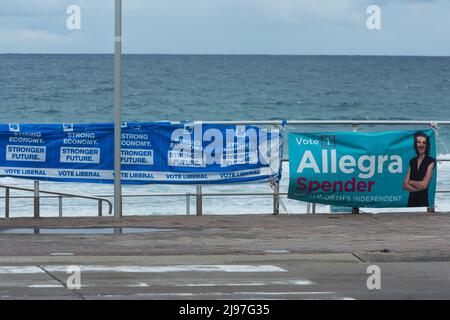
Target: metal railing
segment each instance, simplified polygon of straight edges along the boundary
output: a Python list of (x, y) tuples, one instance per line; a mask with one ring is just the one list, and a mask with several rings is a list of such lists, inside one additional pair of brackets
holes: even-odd
[[(39, 220), (40, 216), (40, 199), (45, 198), (58, 198), (58, 213), (59, 217), (63, 217), (63, 198), (77, 198), (84, 199), (93, 200), (97, 201), (98, 209), (98, 216), (103, 216), (103, 202), (106, 202), (108, 206), (108, 214), (111, 215), (112, 213), (112, 203), (107, 199), (99, 197), (78, 195), (58, 192), (40, 190), (39, 185), (39, 181), (34, 181), (34, 189), (19, 187), (12, 186), (0, 185), (0, 189), (1, 188), (5, 189), (5, 196), (3, 197), (5, 200), (5, 209), (4, 216), (6, 219), (10, 218), (10, 205), (11, 199), (23, 199), (30, 198), (34, 199), (33, 210), (34, 208), (34, 218)], [(33, 192), (34, 196), (11, 196), (11, 190), (25, 191), (29, 192)], [(41, 193), (51, 195), (49, 196), (42, 196)]]
[[(436, 127), (439, 125), (450, 125), (450, 121), (410, 120), (309, 120), (297, 120), (283, 121), (279, 120), (267, 121), (198, 121), (198, 123), (209, 124), (250, 125), (264, 125), (279, 126), (284, 125), (288, 126), (307, 125), (351, 125), (353, 132), (359, 131), (359, 125), (393, 125), (397, 126), (402, 125), (432, 125)], [(186, 197), (186, 214), (190, 216), (191, 206), (191, 197), (195, 197), (196, 203), (196, 215), (199, 216), (203, 215), (203, 197), (210, 197), (269, 196), (273, 198), (273, 214), (277, 216), (280, 212), (280, 197), (288, 194), (279, 191), (279, 183), (272, 184), (273, 192), (220, 192), (202, 193), (202, 185), (196, 185), (196, 192), (176, 193), (157, 193), (135, 194), (123, 194), (121, 198), (144, 197)], [(5, 188), (5, 217), (9, 219), (9, 207), (11, 198), (34, 198), (34, 216), (39, 218), (39, 203), (41, 198), (58, 198), (59, 216), (62, 216), (62, 198), (78, 198), (89, 199), (98, 201), (98, 215), (102, 217), (102, 205), (104, 201), (109, 205), (108, 214), (112, 214), (112, 202), (105, 198), (113, 198), (113, 195), (107, 195), (85, 196), (54, 192), (39, 190), (39, 184), (35, 181), (35, 189), (31, 189), (0, 185), (1, 188)], [(10, 197), (10, 189), (34, 192), (34, 196), (20, 196)], [(306, 213), (316, 213), (316, 203), (307, 203)], [(450, 190), (437, 190), (436, 193), (450, 193)], [(439, 159), (438, 157), (437, 162), (448, 162), (450, 159)], [(39, 193), (49, 194), (52, 196), (41, 196)], [(288, 162), (290, 159), (283, 159), (282, 162)]]

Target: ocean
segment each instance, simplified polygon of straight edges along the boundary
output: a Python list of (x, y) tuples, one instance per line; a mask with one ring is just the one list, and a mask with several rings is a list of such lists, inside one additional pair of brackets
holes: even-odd
[[(122, 121), (195, 120), (350, 120), (450, 120), (450, 57), (324, 56), (219, 55), (218, 55), (124, 55), (122, 62)], [(0, 56), (0, 123), (85, 123), (113, 121), (114, 91), (114, 55), (40, 55), (12, 54)], [(208, 197), (203, 199), (204, 214), (270, 213), (272, 209), (272, 197)], [(186, 214), (186, 196), (176, 197), (154, 197), (124, 198), (124, 215)], [(70, 184), (41, 182), (41, 189), (89, 195), (112, 195), (112, 185)], [(123, 193), (129, 195), (147, 193), (168, 192), (195, 193), (195, 187), (149, 185), (145, 186), (124, 186)], [(64, 216), (82, 215), (95, 216), (97, 212), (95, 202), (85, 200), (65, 199)], [(240, 185), (203, 187), (203, 192), (271, 192), (270, 186), (266, 183)], [(33, 216), (32, 199), (15, 199), (11, 200), (11, 217)], [(439, 131), (437, 150), (440, 158), (450, 158), (450, 126), (442, 126)], [(439, 162), (438, 167), (438, 190), (450, 190), (450, 162)], [(352, 130), (349, 126), (317, 126), (289, 127), (287, 131), (313, 131)], [(42, 216), (58, 216), (57, 199), (42, 199)], [(281, 198), (289, 214), (306, 213), (305, 203)], [(424, 129), (417, 126), (360, 126), (361, 131), (409, 129)], [(450, 194), (439, 193), (436, 200), (436, 210), (450, 211)], [(1, 177), (0, 183), (32, 188), (32, 181)], [(284, 162), (281, 192), (287, 192), (288, 165)], [(319, 205), (316, 210), (329, 213), (329, 206)], [(195, 198), (191, 197), (191, 214), (195, 214)], [(387, 210), (365, 209), (366, 212), (382, 212)], [(0, 217), (4, 209), (4, 201), (0, 201)], [(12, 196), (21, 196), (22, 192), (13, 192)], [(406, 208), (387, 211), (407, 211)]]

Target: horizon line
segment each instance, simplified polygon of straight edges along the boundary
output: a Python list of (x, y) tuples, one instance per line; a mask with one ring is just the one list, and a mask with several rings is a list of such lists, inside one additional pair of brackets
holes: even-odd
[[(428, 57), (445, 58), (450, 57), (450, 55), (438, 55), (404, 54), (306, 54), (284, 53), (122, 53), (122, 55), (155, 55), (176, 56), (180, 55), (189, 56), (328, 56), (363, 57)], [(49, 53), (34, 53), (4, 52), (0, 52), (0, 55), (114, 55), (114, 52), (106, 53), (59, 53), (55, 52)]]

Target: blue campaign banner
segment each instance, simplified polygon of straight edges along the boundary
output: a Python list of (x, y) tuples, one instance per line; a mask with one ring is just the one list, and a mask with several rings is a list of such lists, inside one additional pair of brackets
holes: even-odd
[(293, 133), (288, 136), (290, 178), (288, 198), (309, 202), (351, 207), (434, 207), (436, 184), (436, 157), (435, 134), (432, 129), (421, 131), (396, 131), (369, 133), (351, 132)]
[[(122, 184), (148, 184), (152, 183), (181, 184), (212, 184), (275, 180), (281, 179), (281, 161), (283, 146), (283, 131), (280, 127), (266, 129), (256, 126), (203, 124), (199, 122), (180, 123), (164, 122), (148, 122), (144, 123), (123, 123), (122, 128), (121, 150)], [(73, 182), (113, 183), (114, 153), (114, 124), (0, 124), (0, 176), (54, 181)]]

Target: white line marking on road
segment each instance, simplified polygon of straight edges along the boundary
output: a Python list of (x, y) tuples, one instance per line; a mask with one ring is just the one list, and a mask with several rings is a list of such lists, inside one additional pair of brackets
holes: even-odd
[[(293, 285), (297, 286), (310, 285), (316, 284), (308, 280), (281, 280), (279, 281), (253, 282), (231, 283), (194, 283), (182, 284), (173, 282), (165, 283), (155, 283), (151, 285), (155, 286), (166, 287), (170, 286), (179, 287), (220, 287), (243, 286), (257, 286), (280, 285)], [(103, 283), (95, 284), (81, 285), (82, 288), (107, 287), (128, 287), (132, 288), (145, 287), (150, 287), (150, 285), (144, 282), (139, 282), (132, 284), (110, 284), (112, 283), (102, 284)], [(27, 287), (34, 288), (54, 288), (65, 287), (60, 284), (32, 284)]]
[[(112, 266), (90, 265), (81, 265), (80, 267), (82, 272), (111, 272), (134, 273), (156, 273), (179, 272), (288, 272), (285, 269), (271, 265), (185, 265), (163, 266)], [(43, 268), (49, 272), (66, 272), (66, 266), (50, 265)]]
[(308, 298), (304, 300), (353, 300), (351, 301), (356, 300), (355, 298), (347, 297), (329, 297), (325, 298)]
[[(140, 297), (153, 297), (174, 296), (174, 297), (178, 296), (182, 297), (205, 296), (227, 296), (240, 295), (263, 296), (268, 296), (272, 295), (276, 296), (289, 295), (328, 295), (335, 294), (335, 292), (223, 292), (215, 292), (193, 293), (178, 293), (169, 292), (165, 293), (138, 293), (131, 296)], [(122, 295), (96, 295), (96, 297), (122, 297), (127, 295)]]
[(29, 288), (64, 288), (64, 286), (60, 284), (31, 284), (33, 285), (28, 285)]
[(126, 285), (126, 287), (149, 287), (149, 285), (147, 283), (141, 282), (140, 283), (131, 285)]
[(325, 294), (323, 295), (331, 294), (335, 294), (335, 292), (236, 292), (232, 294), (247, 295), (318, 295)]
[(274, 249), (272, 250), (264, 250), (265, 254), (266, 253), (281, 254), (290, 253), (290, 251), (285, 249)]
[(315, 283), (309, 280), (281, 280), (277, 281), (272, 281), (271, 285), (272, 284), (279, 285), (314, 285)]
[[(231, 283), (200, 283), (178, 284), (174, 284), (174, 286), (181, 287), (185, 286), (188, 287), (203, 287), (226, 286), (256, 286), (279, 285), (312, 285), (316, 283), (308, 280), (281, 280), (279, 281), (254, 282)], [(171, 284), (164, 283), (166, 286)]]
[(73, 253), (68, 252), (66, 253), (62, 252), (60, 253), (56, 252), (58, 253), (51, 253), (48, 255), (55, 256), (72, 256), (75, 254)]
[(0, 274), (30, 274), (45, 273), (43, 270), (35, 266), (0, 266)]
[(140, 282), (136, 284), (110, 284), (112, 283), (102, 284), (103, 283), (98, 284), (80, 285), (81, 288), (102, 288), (115, 287), (113, 288), (120, 287), (128, 287), (132, 288), (145, 287), (150, 287), (147, 283), (141, 282)]
[[(106, 285), (98, 284), (84, 285), (80, 285), (81, 288), (89, 288), (120, 287), (127, 287), (134, 288), (145, 287), (149, 287), (149, 285), (145, 283), (141, 282), (140, 283), (134, 284), (104, 284)], [(36, 284), (26, 285), (16, 284), (14, 285), (10, 285), (11, 287), (22, 288), (20, 287), (37, 288), (64, 288), (64, 286), (60, 284)]]

